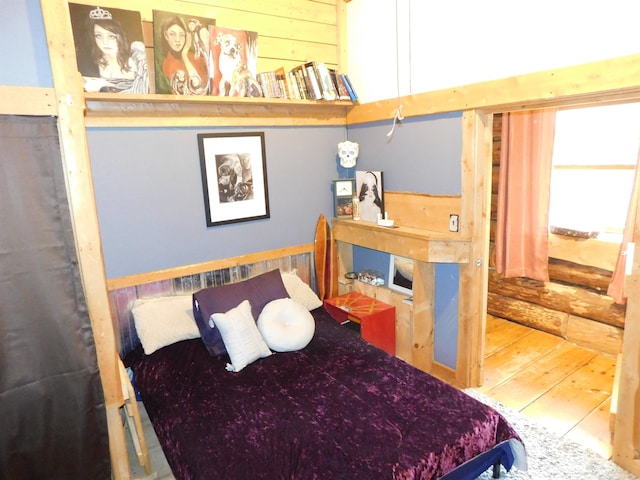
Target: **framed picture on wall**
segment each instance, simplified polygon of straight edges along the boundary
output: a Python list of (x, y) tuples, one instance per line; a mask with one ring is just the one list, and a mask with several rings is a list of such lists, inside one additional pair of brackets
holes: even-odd
[(211, 226), (269, 218), (269, 209), (264, 132), (246, 133), (198, 134), (198, 139), (202, 180), (207, 226)]
[(355, 194), (355, 179), (351, 178), (346, 179), (333, 180), (334, 206), (334, 217), (341, 219), (351, 219), (353, 214), (353, 197)]
[(388, 288), (409, 295), (413, 295), (413, 270), (414, 262), (412, 259), (398, 256), (391, 254), (389, 263)]
[(359, 207), (361, 220), (369, 222), (377, 223), (379, 214), (384, 219), (383, 183), (383, 175), (381, 171), (356, 171), (356, 178), (357, 194), (359, 201)]

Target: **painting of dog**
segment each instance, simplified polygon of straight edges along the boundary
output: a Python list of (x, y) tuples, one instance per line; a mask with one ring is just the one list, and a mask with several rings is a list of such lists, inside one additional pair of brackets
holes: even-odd
[(255, 82), (257, 66), (257, 32), (233, 29), (217, 26), (211, 26), (209, 36), (213, 62), (213, 78), (211, 94), (218, 96), (261, 96), (256, 94), (256, 85), (259, 93), (259, 85)]

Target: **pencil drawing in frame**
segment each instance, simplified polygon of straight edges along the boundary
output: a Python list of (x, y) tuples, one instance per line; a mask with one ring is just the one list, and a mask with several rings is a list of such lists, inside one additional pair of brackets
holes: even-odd
[(269, 207), (264, 132), (242, 133), (224, 133), (198, 134), (198, 140), (207, 226), (212, 226), (270, 218)]

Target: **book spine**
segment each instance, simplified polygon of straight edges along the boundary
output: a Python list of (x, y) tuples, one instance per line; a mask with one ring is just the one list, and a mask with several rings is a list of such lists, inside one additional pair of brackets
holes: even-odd
[(305, 70), (307, 73), (311, 86), (311, 90), (313, 95), (313, 99), (318, 100), (322, 99), (322, 92), (320, 88), (320, 81), (317, 74), (315, 66), (312, 62), (308, 62), (305, 66)]
[(272, 72), (269, 72), (269, 81), (273, 98), (280, 98), (281, 94), (279, 86), (276, 75), (274, 71), (270, 71)]
[(267, 75), (263, 72), (259, 72), (257, 76), (257, 80), (262, 90), (263, 97), (268, 98), (269, 98), (269, 94), (267, 86), (265, 76)]
[(343, 80), (340, 74), (339, 74), (334, 70), (330, 70), (330, 71), (335, 82), (338, 93), (339, 100), (349, 100), (351, 99), (348, 91), (347, 90)]
[(300, 77), (302, 82), (303, 82), (305, 89), (305, 98), (310, 100), (314, 100), (313, 92), (309, 77), (306, 69), (303, 65), (300, 68)]
[(352, 101), (357, 101), (357, 96), (347, 75), (345, 74), (340, 74), (340, 76), (343, 80), (346, 88)]
[(337, 92), (333, 84), (329, 71), (323, 62), (318, 62), (317, 65), (317, 69), (321, 82), (323, 98), (328, 101), (334, 101), (338, 98)]
[(289, 82), (290, 88), (291, 93), (292, 91), (293, 97), (291, 98), (300, 99), (301, 99), (300, 92), (295, 76), (295, 75), (292, 71), (288, 71), (290, 72), (287, 72), (287, 77)]
[(300, 79), (300, 73), (297, 66), (295, 68), (291, 70), (291, 74), (293, 79), (295, 82), (297, 89), (299, 93), (300, 99), (306, 99), (306, 98), (303, 86)]

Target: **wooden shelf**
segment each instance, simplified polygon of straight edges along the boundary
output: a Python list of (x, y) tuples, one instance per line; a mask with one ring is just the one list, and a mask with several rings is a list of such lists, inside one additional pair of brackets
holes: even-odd
[(471, 256), (471, 238), (461, 238), (460, 233), (454, 232), (448, 233), (436, 232), (404, 226), (399, 226), (391, 228), (379, 226), (375, 223), (349, 220), (333, 220), (333, 234), (334, 240), (386, 252), (424, 262), (451, 263), (469, 263)]
[(162, 94), (136, 95), (109, 93), (85, 93), (86, 126), (151, 126), (235, 126), (266, 125), (281, 126), (346, 125), (346, 115), (356, 103), (349, 101), (318, 101), (264, 98), (193, 96), (179, 96)]

